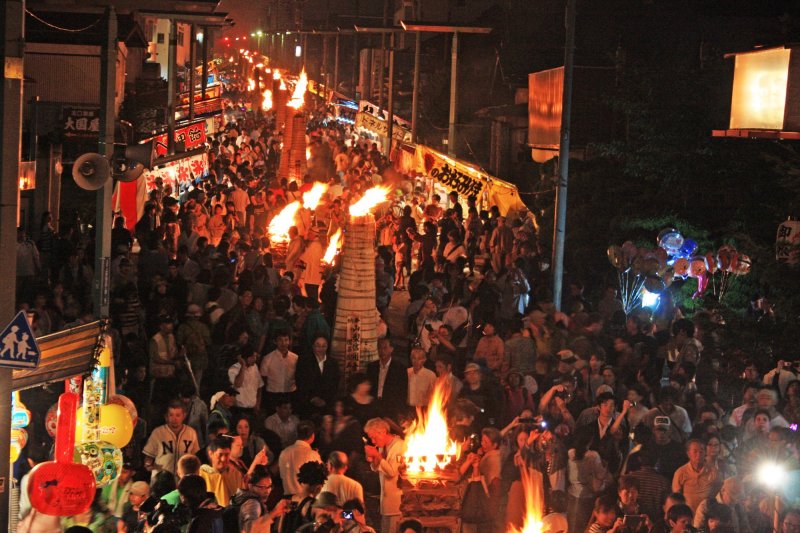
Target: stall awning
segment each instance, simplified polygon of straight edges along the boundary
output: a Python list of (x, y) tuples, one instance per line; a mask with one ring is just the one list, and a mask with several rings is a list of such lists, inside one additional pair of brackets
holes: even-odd
[(85, 374), (90, 371), (94, 363), (95, 352), (103, 329), (101, 320), (91, 323), (37, 338), (37, 343), (41, 352), (40, 365), (35, 369), (22, 369), (13, 371), (13, 377), (12, 390), (16, 391)]

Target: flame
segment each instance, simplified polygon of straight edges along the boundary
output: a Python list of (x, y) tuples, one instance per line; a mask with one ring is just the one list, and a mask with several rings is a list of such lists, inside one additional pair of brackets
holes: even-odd
[(281, 84), (280, 82), (279, 90), (283, 91), (287, 91), (287, 87), (285, 84), (284, 80), (281, 79)]
[(257, 66), (255, 67), (260, 69), (264, 67), (264, 64), (260, 62), (254, 66)]
[(310, 148), (307, 147), (305, 152), (306, 158), (307, 161), (311, 159), (311, 152)]
[[(273, 80), (279, 80), (281, 79), (281, 75), (279, 70), (275, 69), (273, 73)], [(285, 88), (284, 89), (285, 91)]]
[(269, 224), (268, 231), (271, 241), (276, 242), (289, 242), (289, 237), (288, 232), (291, 227), (295, 225), (295, 216), (301, 206), (300, 201), (294, 201), (286, 206), (280, 213), (273, 218)]
[(268, 89), (264, 91), (263, 96), (262, 110), (267, 111), (271, 110), (273, 106), (272, 91)]
[(255, 90), (255, 80), (251, 78), (248, 78), (248, 90), (251, 91)]
[(341, 241), (342, 233), (341, 229), (337, 229), (337, 230), (331, 237), (329, 241), (328, 247), (323, 257), (322, 262), (328, 264), (332, 264), (339, 250), (341, 245)]
[(433, 476), (437, 470), (442, 470), (451, 463), (453, 459), (459, 457), (459, 448), (458, 443), (450, 438), (447, 423), (447, 416), (445, 406), (449, 393), (447, 382), (437, 380), (426, 414), (419, 409), (417, 419), (411, 426), (406, 434), (406, 452), (404, 456), (404, 462), (407, 474), (412, 477)]
[(304, 105), (304, 98), (308, 84), (308, 79), (304, 68), (301, 73), (290, 100), (288, 104), (291, 107), (298, 109)]
[(367, 190), (362, 198), (348, 208), (351, 216), (365, 216), (376, 206), (386, 201), (389, 191), (389, 187), (374, 187)]
[(542, 533), (543, 529), (542, 517), (543, 503), (543, 495), (541, 483), (537, 484), (532, 475), (530, 470), (526, 467), (520, 469), (525, 502), (526, 512), (522, 528), (518, 529), (512, 526), (509, 533)]
[(312, 210), (316, 209), (323, 195), (328, 189), (328, 185), (320, 182), (316, 182), (309, 191), (303, 194), (303, 207)]

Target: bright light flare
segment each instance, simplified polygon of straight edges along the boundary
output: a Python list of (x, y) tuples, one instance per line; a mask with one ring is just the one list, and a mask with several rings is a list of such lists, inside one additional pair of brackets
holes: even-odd
[(268, 227), (271, 242), (289, 242), (289, 229), (295, 225), (295, 216), (302, 205), (298, 201), (294, 201), (286, 206), (282, 211), (271, 220)]
[(272, 91), (268, 89), (264, 91), (263, 96), (262, 111), (268, 111), (273, 108), (273, 104)]
[(320, 182), (316, 182), (309, 191), (303, 194), (303, 207), (312, 210), (316, 209), (319, 204), (322, 197), (328, 189), (328, 185)]
[(348, 208), (351, 216), (365, 216), (378, 205), (386, 201), (389, 191), (389, 187), (374, 187), (367, 190), (362, 198)]
[(526, 511), (522, 528), (518, 529), (512, 526), (509, 533), (542, 533), (543, 528), (542, 517), (542, 511), (544, 507), (542, 499), (543, 495), (541, 488), (541, 483), (537, 483), (533, 478), (528, 468), (520, 468), (521, 481), (525, 498)]
[(406, 450), (403, 459), (407, 474), (411, 479), (424, 477), (435, 478), (437, 472), (447, 467), (453, 460), (458, 458), (460, 451), (458, 443), (450, 438), (447, 423), (447, 413), (445, 407), (450, 392), (447, 383), (441, 380), (437, 380), (426, 412), (418, 410), (416, 419), (406, 433)]
[(303, 69), (298, 80), (288, 105), (294, 109), (298, 109), (304, 105), (304, 99), (308, 84), (308, 79), (304, 68)]
[(777, 490), (784, 486), (787, 478), (787, 474), (785, 466), (772, 462), (768, 462), (759, 466), (756, 473), (758, 481), (764, 486), (772, 490)]
[(642, 301), (641, 303), (642, 307), (653, 308), (657, 306), (661, 295), (654, 293), (650, 292), (643, 288), (642, 293)]
[(337, 229), (337, 230), (331, 237), (326, 251), (323, 257), (322, 262), (328, 264), (332, 264), (341, 246), (341, 241), (342, 233), (341, 229)]
[[(281, 80), (281, 75), (279, 70), (275, 70), (273, 73), (273, 80)], [(285, 91), (285, 88), (284, 89)]]

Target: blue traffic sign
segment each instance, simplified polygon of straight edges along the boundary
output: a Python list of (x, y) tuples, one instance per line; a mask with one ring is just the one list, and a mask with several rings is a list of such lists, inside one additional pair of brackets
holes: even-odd
[(0, 367), (25, 368), (36, 368), (39, 364), (41, 353), (24, 311), (20, 311), (10, 323), (5, 327), (0, 335)]

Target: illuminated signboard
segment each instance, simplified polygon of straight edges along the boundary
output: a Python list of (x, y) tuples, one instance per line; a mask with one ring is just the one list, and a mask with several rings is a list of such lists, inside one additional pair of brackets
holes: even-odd
[(787, 48), (772, 49), (741, 54), (736, 54), (730, 121), (730, 129), (747, 129), (745, 128), (780, 130), (785, 129), (785, 123), (790, 64), (792, 50)]

